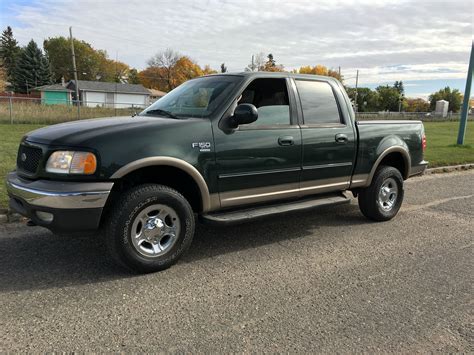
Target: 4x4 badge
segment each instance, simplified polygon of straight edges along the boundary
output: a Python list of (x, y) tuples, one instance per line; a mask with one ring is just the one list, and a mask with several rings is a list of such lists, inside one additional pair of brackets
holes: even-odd
[(200, 148), (198, 149), (202, 152), (209, 152), (211, 147), (211, 143), (209, 142), (194, 142), (193, 144), (192, 142), (192, 147), (195, 148)]

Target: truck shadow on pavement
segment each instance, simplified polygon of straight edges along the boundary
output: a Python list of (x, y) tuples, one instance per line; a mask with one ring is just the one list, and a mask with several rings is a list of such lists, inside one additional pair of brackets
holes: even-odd
[[(40, 227), (27, 227), (17, 224), (8, 224), (0, 227), (0, 292), (43, 289), (81, 285), (127, 278), (132, 278), (137, 276), (116, 266), (107, 258), (101, 237), (95, 235), (67, 236), (57, 236)], [(211, 227), (197, 224), (196, 234), (192, 246), (178, 263), (191, 267), (194, 261), (211, 258), (216, 256), (295, 239), (309, 237), (321, 239), (326, 238), (337, 238), (338, 236), (320, 232), (320, 228), (342, 226), (350, 227), (359, 224), (369, 223), (359, 212), (356, 205), (343, 205), (312, 211), (276, 216), (239, 225), (223, 227)]]

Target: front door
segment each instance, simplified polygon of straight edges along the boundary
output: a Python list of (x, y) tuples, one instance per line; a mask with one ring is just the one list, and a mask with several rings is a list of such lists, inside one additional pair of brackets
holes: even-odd
[(303, 123), (301, 127), (303, 148), (302, 169), (300, 187), (302, 194), (321, 193), (348, 189), (354, 162), (354, 153), (356, 149), (356, 137), (351, 123), (345, 121), (343, 113), (344, 106), (339, 104), (343, 98), (335, 95), (337, 91), (329, 81), (319, 81), (295, 79), (297, 91), (301, 104)]
[(258, 110), (258, 120), (250, 124), (239, 126), (235, 131), (226, 133), (219, 129), (215, 130), (216, 161), (217, 165), (219, 193), (222, 207), (265, 202), (276, 199), (289, 197), (298, 195), (301, 166), (301, 131), (292, 112), (288, 92), (287, 78), (258, 78), (251, 81), (238, 99), (237, 104), (250, 103), (256, 106)]

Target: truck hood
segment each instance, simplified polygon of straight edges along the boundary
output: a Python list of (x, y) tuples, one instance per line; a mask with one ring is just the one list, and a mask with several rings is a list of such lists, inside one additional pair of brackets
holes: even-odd
[(96, 119), (90, 119), (59, 124), (49, 126), (30, 132), (24, 137), (27, 141), (42, 144), (61, 146), (94, 146), (97, 141), (109, 137), (120, 135), (128, 134), (132, 135), (139, 132), (159, 130), (177, 125), (185, 124), (188, 121), (192, 121), (196, 119), (174, 119), (151, 116), (137, 116), (133, 117), (112, 117)]

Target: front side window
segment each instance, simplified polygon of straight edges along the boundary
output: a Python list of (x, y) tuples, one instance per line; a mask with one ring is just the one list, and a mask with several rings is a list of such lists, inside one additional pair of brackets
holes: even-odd
[(329, 83), (320, 81), (295, 80), (302, 107), (304, 120), (304, 124), (316, 124), (337, 123), (341, 123), (338, 106), (332, 89)]
[(262, 126), (285, 125), (290, 125), (290, 110), (287, 86), (285, 79), (262, 78), (253, 80), (246, 88), (239, 99), (237, 104), (249, 103), (247, 104), (252, 104), (258, 109), (258, 119), (254, 122), (245, 126)]
[(188, 81), (176, 88), (144, 110), (140, 115), (153, 115), (177, 118), (195, 117), (206, 118), (212, 115), (228, 96), (231, 91), (242, 78), (237, 76), (224, 75), (220, 76), (215, 76), (205, 77)]

